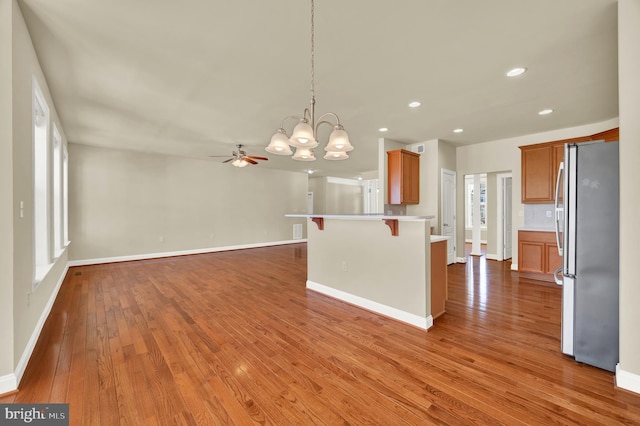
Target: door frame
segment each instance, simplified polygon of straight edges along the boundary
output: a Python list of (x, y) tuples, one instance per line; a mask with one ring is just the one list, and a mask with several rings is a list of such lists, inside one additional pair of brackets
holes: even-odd
[[(505, 222), (504, 213), (504, 180), (507, 178), (514, 178), (512, 173), (499, 173), (496, 175), (497, 179), (497, 230), (497, 261), (504, 261), (504, 226)], [(512, 228), (512, 241), (514, 234)], [(513, 193), (512, 195), (512, 205), (513, 203)], [(512, 242), (512, 251), (513, 249), (513, 240)], [(512, 189), (513, 187), (513, 179), (512, 180)]]
[[(443, 200), (444, 188), (444, 175), (449, 173), (453, 178), (453, 183), (454, 193), (452, 198), (453, 202), (452, 215), (453, 213), (453, 234), (451, 243), (454, 247), (454, 258), (452, 263), (454, 263), (458, 260), (457, 251), (457, 180), (457, 172), (446, 168), (441, 168), (440, 179), (440, 234), (444, 235), (443, 229), (444, 219), (444, 204)], [(449, 259), (447, 259), (447, 263), (449, 264)]]

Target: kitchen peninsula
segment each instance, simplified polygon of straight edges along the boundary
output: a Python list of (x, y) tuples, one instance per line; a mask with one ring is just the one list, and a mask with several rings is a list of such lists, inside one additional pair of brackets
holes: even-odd
[(430, 216), (341, 215), (310, 215), (290, 214), (286, 217), (307, 218), (308, 263), (307, 288), (427, 330), (433, 325), (431, 306), (431, 251)]

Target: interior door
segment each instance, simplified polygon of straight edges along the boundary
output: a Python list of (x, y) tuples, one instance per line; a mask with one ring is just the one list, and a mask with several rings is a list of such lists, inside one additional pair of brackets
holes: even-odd
[(503, 258), (504, 260), (512, 258), (512, 216), (512, 177), (506, 177), (503, 182), (503, 233), (504, 243)]
[(447, 264), (455, 263), (456, 255), (456, 174), (453, 170), (441, 169), (441, 235), (449, 237), (449, 242), (447, 248)]

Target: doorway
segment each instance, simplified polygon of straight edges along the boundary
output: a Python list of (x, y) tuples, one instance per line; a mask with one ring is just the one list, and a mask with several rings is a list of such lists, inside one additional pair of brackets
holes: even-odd
[(456, 262), (456, 172), (443, 168), (441, 171), (441, 235), (449, 237), (449, 242), (447, 246), (447, 264), (451, 264)]
[(497, 209), (498, 216), (497, 221), (497, 260), (506, 260), (512, 258), (513, 233), (512, 222), (512, 173), (499, 173), (497, 176), (497, 194), (498, 198)]

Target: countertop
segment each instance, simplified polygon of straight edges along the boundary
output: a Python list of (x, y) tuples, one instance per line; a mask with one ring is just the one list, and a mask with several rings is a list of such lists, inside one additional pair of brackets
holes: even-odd
[(296, 217), (313, 218), (317, 217), (327, 219), (352, 220), (380, 220), (389, 219), (401, 221), (408, 221), (429, 220), (435, 218), (435, 216), (398, 216), (378, 214), (348, 214), (344, 215), (330, 214), (286, 214), (285, 217)]
[(435, 243), (436, 242), (449, 240), (451, 237), (439, 235), (431, 235), (431, 243)]
[(548, 228), (530, 227), (522, 227), (518, 228), (518, 231), (524, 231), (543, 232), (550, 232), (555, 233), (555, 228)]

